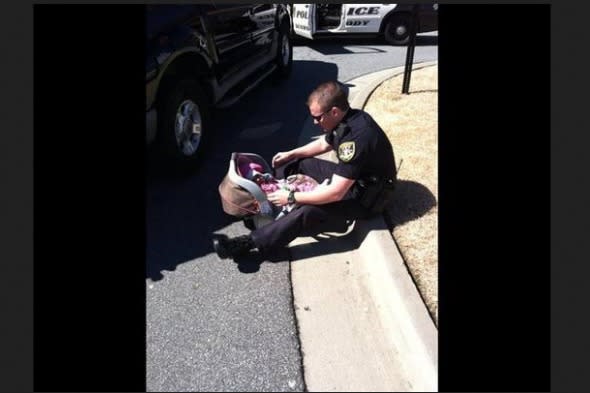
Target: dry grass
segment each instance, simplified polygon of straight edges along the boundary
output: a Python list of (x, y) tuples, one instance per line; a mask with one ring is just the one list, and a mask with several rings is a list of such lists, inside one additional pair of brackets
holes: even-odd
[(403, 75), (397, 76), (385, 82), (376, 89), (370, 97), (364, 109), (369, 112), (385, 131), (392, 143), (397, 165), (399, 169), (396, 202), (387, 212), (393, 226), (393, 236), (436, 324), (438, 324), (438, 142), (438, 68), (436, 65), (412, 71), (409, 96), (401, 94)]

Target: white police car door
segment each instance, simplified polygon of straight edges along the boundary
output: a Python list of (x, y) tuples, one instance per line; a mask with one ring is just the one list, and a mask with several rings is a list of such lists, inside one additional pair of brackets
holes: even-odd
[(343, 7), (342, 13), (345, 19), (344, 27), (347, 33), (378, 33), (383, 19), (388, 13), (396, 7), (396, 4), (344, 4)]
[(295, 33), (306, 38), (313, 39), (313, 35), (317, 29), (315, 24), (316, 20), (315, 16), (316, 8), (316, 4), (293, 4), (292, 14), (293, 24), (293, 29)]

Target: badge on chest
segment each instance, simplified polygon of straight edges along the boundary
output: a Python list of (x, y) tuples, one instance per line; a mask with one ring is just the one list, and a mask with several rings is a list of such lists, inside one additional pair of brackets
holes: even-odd
[(344, 162), (348, 162), (354, 157), (355, 151), (355, 142), (351, 141), (352, 142), (345, 142), (340, 144), (338, 150), (338, 156), (340, 160)]

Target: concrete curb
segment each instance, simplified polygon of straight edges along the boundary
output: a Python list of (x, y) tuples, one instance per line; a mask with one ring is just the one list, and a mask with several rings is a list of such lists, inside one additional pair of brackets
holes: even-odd
[(382, 216), (367, 220), (359, 220), (356, 224), (355, 234), (360, 241), (359, 252), (361, 258), (367, 262), (368, 269), (369, 290), (380, 314), (383, 322), (389, 325), (396, 335), (395, 341), (398, 352), (405, 354), (408, 364), (405, 365), (407, 378), (418, 391), (437, 391), (438, 369), (438, 331), (415, 285), (400, 253)]
[[(371, 287), (375, 292), (375, 301), (382, 306), (383, 318), (392, 318), (395, 314), (395, 321), (390, 319), (391, 323), (399, 325), (399, 330), (406, 338), (400, 341), (408, 344), (405, 350), (415, 353), (419, 368), (414, 376), (418, 380), (426, 380), (435, 382), (431, 387), (437, 391), (438, 347), (438, 331), (419, 292), (412, 279), (411, 274), (404, 262), (400, 252), (382, 216), (368, 220), (362, 220), (357, 223), (356, 235), (361, 239), (359, 249), (362, 256), (372, 261), (372, 272), (371, 276), (375, 285)], [(370, 96), (377, 87), (387, 80), (404, 72), (404, 67), (398, 67), (390, 70), (385, 70), (357, 78), (345, 83), (350, 87), (349, 100), (353, 108), (364, 108)], [(438, 60), (416, 64), (412, 67), (413, 71), (438, 64)]]
[[(299, 239), (299, 248), (293, 249), (295, 260), (307, 259), (312, 263), (292, 265), (294, 293), (304, 355), (305, 377), (309, 389), (345, 391), (354, 385), (361, 387), (373, 383), (372, 391), (386, 391), (394, 388), (398, 391), (438, 391), (438, 331), (415, 285), (383, 217), (379, 216), (369, 220), (357, 220), (351, 237), (341, 241), (357, 243), (359, 247), (354, 251), (319, 252), (315, 258), (300, 245), (311, 240)], [(362, 109), (373, 91), (386, 80), (404, 72), (403, 66), (361, 76), (345, 83), (349, 90), (349, 100), (352, 107)], [(341, 325), (351, 324), (352, 332), (362, 328), (364, 321), (357, 315), (373, 315), (375, 332), (364, 330), (365, 334), (343, 333), (332, 329), (332, 324), (339, 320)], [(303, 145), (319, 133), (309, 117), (299, 138), (299, 145)], [(414, 64), (413, 70), (436, 65), (437, 61)], [(376, 385), (373, 370), (381, 370), (381, 383)], [(349, 294), (346, 288), (360, 285), (355, 297)], [(370, 312), (360, 312), (369, 301)], [(331, 295), (317, 297), (324, 292)], [(347, 300), (335, 298), (333, 293)], [(342, 390), (335, 389), (339, 383)], [(321, 312), (313, 313), (318, 308)]]

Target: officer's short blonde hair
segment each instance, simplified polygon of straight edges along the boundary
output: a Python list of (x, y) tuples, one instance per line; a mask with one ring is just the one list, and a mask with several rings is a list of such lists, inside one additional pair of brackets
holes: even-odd
[(333, 107), (337, 107), (343, 111), (349, 110), (349, 107), (347, 91), (344, 85), (336, 81), (329, 81), (321, 84), (315, 89), (312, 92), (309, 96), (306, 104), (309, 106), (315, 101), (324, 110), (328, 110)]

